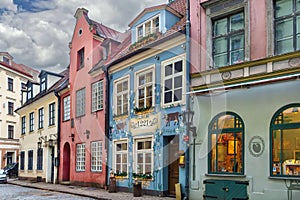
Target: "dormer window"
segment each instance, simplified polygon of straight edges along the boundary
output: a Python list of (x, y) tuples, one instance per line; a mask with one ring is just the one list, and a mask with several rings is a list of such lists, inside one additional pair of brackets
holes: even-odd
[(156, 16), (138, 26), (137, 27), (137, 41), (143, 38), (144, 37), (154, 33), (157, 33), (159, 30), (159, 16)]
[(84, 48), (80, 49), (77, 53), (77, 70), (78, 70), (84, 67)]
[(3, 62), (7, 64), (10, 64), (10, 62), (9, 58), (8, 58), (4, 56), (3, 57)]
[(32, 97), (32, 84), (28, 84), (28, 85), (27, 89), (28, 87), (27, 92), (27, 100), (31, 99)]
[(46, 89), (46, 77), (42, 77), (41, 79), (41, 83), (40, 88), (41, 92), (45, 91)]

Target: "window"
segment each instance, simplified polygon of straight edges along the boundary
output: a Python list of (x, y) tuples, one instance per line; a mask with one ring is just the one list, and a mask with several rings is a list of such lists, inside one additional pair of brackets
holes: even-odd
[(27, 90), (27, 100), (31, 99), (33, 97), (32, 90), (32, 84), (29, 84)]
[(34, 131), (34, 112), (33, 112), (29, 114), (29, 130), (30, 132)]
[(127, 142), (123, 141), (115, 142), (114, 147), (115, 156), (114, 165), (115, 172), (118, 174), (122, 174), (126, 173), (127, 175), (128, 171), (128, 147)]
[(116, 98), (115, 105), (115, 114), (117, 115), (128, 114), (129, 104), (129, 83), (128, 78), (115, 82), (115, 94)]
[(14, 126), (12, 125), (8, 125), (8, 139), (14, 139)]
[(43, 128), (44, 116), (44, 108), (40, 108), (39, 111), (39, 122), (38, 127), (39, 129)]
[(77, 91), (76, 92), (76, 117), (79, 117), (85, 115), (85, 88), (82, 89)]
[(33, 150), (29, 150), (28, 153), (28, 170), (33, 170)]
[(38, 148), (37, 151), (37, 170), (43, 170), (43, 148)]
[(177, 59), (169, 61), (163, 63), (163, 81), (162, 81), (164, 85), (163, 90), (163, 104), (168, 105), (172, 104), (177, 102), (178, 103), (182, 102), (183, 98), (183, 93), (185, 85), (184, 82), (183, 78), (184, 64), (183, 60), (180, 58), (181, 59)]
[(64, 111), (64, 119), (63, 117), (64, 121), (71, 119), (70, 118), (70, 96), (68, 96), (63, 99)]
[(13, 79), (12, 78), (8, 78), (8, 89), (9, 91), (13, 91)]
[(85, 171), (85, 144), (83, 143), (81, 144), (77, 144), (76, 147), (76, 171)]
[(244, 51), (245, 47), (244, 42), (244, 13), (243, 12), (231, 15), (230, 15), (223, 18), (214, 20), (213, 23), (213, 53), (214, 67), (221, 67), (237, 63), (244, 61)]
[(26, 133), (26, 116), (23, 116), (21, 119), (22, 126), (21, 129), (21, 133), (22, 135)]
[(290, 104), (278, 110), (274, 115), (271, 122), (270, 132), (270, 136), (271, 140), (270, 144), (271, 150), (270, 148), (271, 156), (272, 160), (270, 168), (270, 176), (295, 176), (299, 177), (300, 173), (300, 166), (299, 168), (300, 160), (300, 104)]
[(91, 171), (95, 172), (99, 172), (102, 171), (102, 142), (100, 141), (96, 141), (98, 142), (92, 142), (91, 145)]
[(42, 77), (41, 80), (40, 91), (42, 92), (46, 90), (46, 77)]
[(26, 152), (22, 151), (20, 153), (20, 170), (24, 170), (25, 166), (25, 153)]
[(156, 16), (142, 24), (138, 26), (137, 27), (137, 41), (143, 38), (144, 37), (149, 35), (153, 33), (157, 33), (159, 30), (159, 16)]
[(49, 126), (56, 124), (55, 123), (55, 103), (51, 103), (50, 105), (49, 103)]
[(92, 85), (92, 112), (94, 112), (98, 110), (103, 109), (103, 81), (99, 81), (93, 84)]
[(7, 64), (9, 64), (10, 59), (4, 56), (3, 57), (3, 62)]
[(300, 2), (297, 0), (275, 0), (274, 3), (275, 30), (275, 50), (276, 54), (282, 54), (295, 51), (300, 49)]
[(243, 122), (240, 117), (233, 113), (230, 112), (220, 113), (220, 114), (213, 118), (209, 125), (209, 144), (208, 149), (209, 153), (208, 160), (208, 169), (209, 173), (216, 174), (244, 174), (244, 160), (243, 156), (244, 142), (244, 128)]
[(154, 106), (154, 80), (153, 69), (145, 71), (137, 73), (137, 106), (135, 107), (142, 108), (149, 108), (153, 106)]
[(8, 102), (8, 113), (9, 115), (13, 115), (14, 113), (14, 103), (12, 102)]
[(135, 158), (136, 160), (135, 173), (142, 174), (151, 174), (153, 165), (153, 159), (152, 140), (150, 139), (143, 139), (139, 140), (136, 140), (135, 143)]
[(77, 53), (77, 70), (78, 70), (84, 67), (84, 48), (80, 49)]

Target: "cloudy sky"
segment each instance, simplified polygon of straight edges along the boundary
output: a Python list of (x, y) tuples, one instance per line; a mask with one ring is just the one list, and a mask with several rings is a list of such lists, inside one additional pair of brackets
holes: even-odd
[(0, 7), (0, 51), (9, 52), (14, 58), (15, 62), (24, 64), (39, 70), (44, 69), (51, 71), (58, 72), (62, 71), (69, 63), (69, 50), (68, 45), (71, 40), (72, 33), (75, 25), (75, 20), (74, 15), (77, 8), (83, 7), (89, 10), (89, 17), (94, 20), (117, 30), (123, 32), (128, 28), (128, 25), (133, 18), (146, 7), (165, 3), (169, 0), (1, 0)]

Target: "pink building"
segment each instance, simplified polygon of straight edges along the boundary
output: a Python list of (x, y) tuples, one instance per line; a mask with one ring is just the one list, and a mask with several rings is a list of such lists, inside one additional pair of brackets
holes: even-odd
[(62, 120), (61, 131), (61, 158), (60, 173), (59, 177), (61, 181), (69, 181), (73, 184), (90, 185), (97, 185), (101, 187), (105, 186), (106, 176), (106, 165), (105, 160), (106, 156), (105, 145), (105, 100), (106, 96), (105, 87), (105, 74), (101, 69), (97, 71), (91, 71), (94, 66), (102, 59), (102, 49), (101, 44), (104, 39), (115, 36), (118, 32), (107, 27), (88, 18), (88, 10), (81, 8), (75, 12), (76, 23), (72, 39), (70, 43), (70, 89), (69, 94), (65, 93), (62, 99), (62, 103), (64, 107), (62, 110), (62, 115), (65, 109), (69, 110), (69, 119)]

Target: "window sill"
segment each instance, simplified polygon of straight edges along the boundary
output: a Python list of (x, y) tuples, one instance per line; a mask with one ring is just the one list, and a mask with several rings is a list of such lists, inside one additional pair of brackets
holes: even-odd
[(300, 181), (300, 177), (298, 176), (269, 176), (268, 179), (279, 180), (296, 180)]
[(124, 119), (128, 117), (128, 114), (122, 114), (118, 115), (114, 115), (113, 118), (115, 120), (120, 120)]
[(128, 176), (115, 176), (115, 178), (120, 180), (127, 179), (128, 179)]
[(239, 178), (245, 178), (246, 176), (247, 175), (237, 174), (207, 174), (206, 172), (205, 176), (210, 177), (224, 177)]
[(48, 128), (52, 128), (57, 126), (55, 125), (54, 123), (53, 125), (49, 125)]

